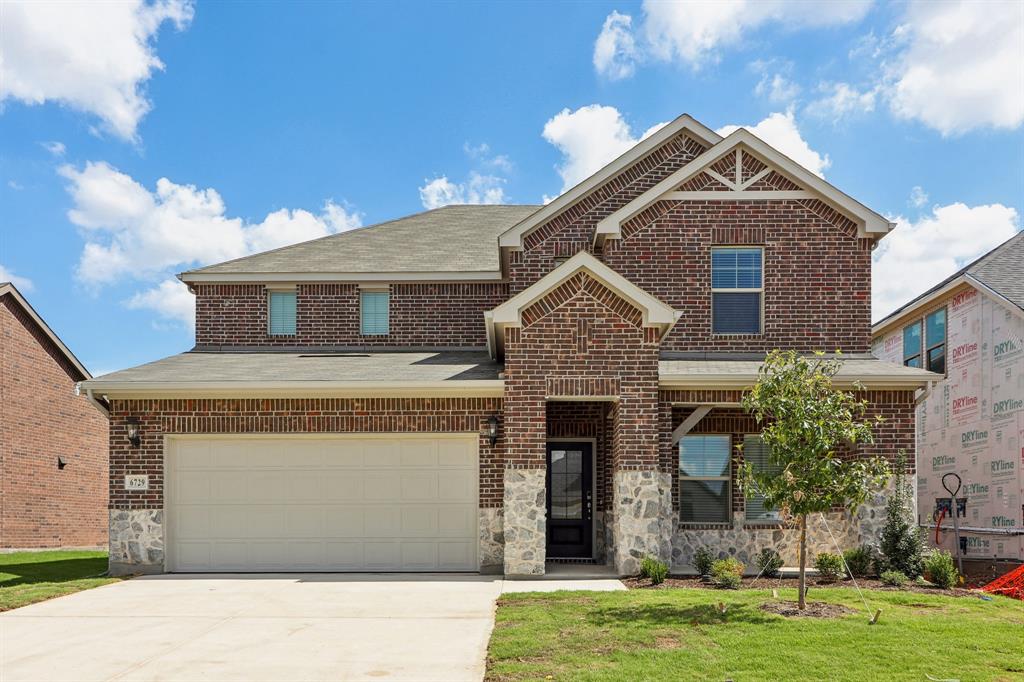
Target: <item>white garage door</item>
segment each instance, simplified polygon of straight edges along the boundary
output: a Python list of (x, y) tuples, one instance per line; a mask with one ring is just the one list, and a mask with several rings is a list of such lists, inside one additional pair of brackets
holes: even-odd
[(285, 438), (265, 437), (223, 439), (169, 438), (166, 464), (167, 566), (172, 571), (477, 571), (478, 461), (476, 435), (429, 436), (390, 434), (383, 436)]

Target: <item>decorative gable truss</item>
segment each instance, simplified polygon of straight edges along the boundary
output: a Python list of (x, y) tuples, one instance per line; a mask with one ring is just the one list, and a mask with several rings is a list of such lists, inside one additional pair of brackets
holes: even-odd
[(808, 209), (820, 215), (826, 214), (837, 225), (849, 225), (859, 237), (877, 241), (895, 225), (842, 192), (768, 145), (745, 129), (740, 128), (686, 165), (598, 223), (594, 236), (594, 245), (598, 246), (608, 239), (621, 239), (624, 223), (648, 221), (661, 213), (654, 206), (657, 202), (698, 201), (797, 200), (803, 202)]
[[(652, 328), (659, 338), (668, 332), (678, 319), (680, 313), (644, 291), (587, 252), (579, 252), (532, 285), (496, 308), (485, 313), (489, 349), (493, 358), (503, 355), (505, 330), (509, 327), (526, 327), (553, 311), (582, 291), (607, 307), (629, 323), (641, 328)], [(581, 340), (586, 338), (585, 330), (579, 329), (574, 331)]]

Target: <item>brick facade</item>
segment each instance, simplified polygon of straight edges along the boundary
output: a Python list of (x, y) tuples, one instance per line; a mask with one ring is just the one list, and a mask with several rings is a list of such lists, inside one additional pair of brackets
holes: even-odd
[[(501, 505), (502, 487), (501, 467), (504, 437), (492, 448), (486, 436), (486, 424), (489, 417), (501, 413), (501, 398), (433, 398), (351, 399), (334, 398), (330, 399), (277, 399), (115, 400), (111, 407), (110, 432), (110, 509), (163, 509), (164, 436), (172, 434), (277, 434), (300, 433), (443, 433), (476, 432), (480, 434), (480, 507), (497, 507)], [(125, 474), (149, 474), (149, 491), (124, 491)], [(140, 421), (141, 445), (133, 448), (127, 438), (127, 420), (131, 417)]]
[[(504, 398), (396, 399), (276, 399), (114, 400), (110, 430), (111, 510), (160, 510), (163, 504), (163, 438), (164, 434), (415, 432), (480, 432), (480, 507), (485, 509), (488, 563), (502, 564), (510, 575), (543, 573), (544, 539), (538, 536), (538, 487), (542, 499), (547, 438), (595, 438), (595, 510), (601, 513), (609, 561), (627, 571), (646, 553), (680, 560), (663, 528), (675, 524), (678, 505), (678, 463), (670, 432), (693, 410), (678, 403), (739, 403), (740, 393), (734, 390), (658, 391), (658, 355), (663, 351), (760, 353), (771, 349), (869, 351), (871, 240), (859, 237), (854, 223), (818, 200), (661, 201), (624, 223), (620, 239), (608, 240), (593, 254), (625, 278), (682, 314), (666, 338), (644, 324), (642, 311), (584, 271), (572, 276), (521, 311), (521, 325), (504, 329)], [(707, 147), (680, 133), (525, 236), (521, 248), (501, 251), (504, 280), (490, 282), (390, 283), (390, 334), (366, 337), (359, 334), (359, 285), (354, 283), (298, 283), (296, 335), (269, 336), (267, 289), (263, 284), (196, 284), (196, 346), (207, 350), (353, 347), (392, 348), (483, 348), (488, 340), (483, 314), (524, 290), (579, 251), (592, 252), (597, 223), (700, 155)], [(710, 251), (714, 245), (755, 245), (764, 247), (764, 333), (753, 336), (711, 334)], [(871, 391), (871, 411), (888, 417), (876, 431), (877, 444), (861, 450), (893, 457), (899, 449), (914, 452), (913, 394), (909, 391)], [(737, 408), (716, 408), (692, 433), (729, 433), (734, 445), (757, 426)], [(150, 491), (127, 494), (121, 484), (125, 473), (150, 473)], [(775, 171), (747, 190), (801, 189)], [(137, 449), (128, 447), (124, 422), (129, 416), (140, 418), (144, 443)], [(705, 173), (688, 180), (685, 190), (727, 190)], [(492, 449), (484, 435), (491, 414), (501, 417), (499, 441)], [(754, 177), (765, 164), (745, 155), (742, 178)], [(732, 510), (741, 516), (745, 505), (734, 485)]]
[(299, 284), (296, 288), (296, 334), (292, 336), (271, 336), (268, 332), (268, 299), (265, 284), (194, 284), (196, 295), (196, 345), (201, 348), (240, 347), (258, 348), (309, 347), (483, 347), (487, 343), (483, 314), (508, 298), (508, 286), (502, 282), (450, 283), (394, 283), (390, 285), (390, 334), (368, 336), (360, 334), (360, 306), (359, 285), (349, 283), (321, 283)]
[[(83, 397), (74, 396), (75, 382), (85, 378), (10, 294), (0, 296), (0, 549), (27, 548), (92, 547), (107, 543), (107, 420)], [(67, 462), (65, 469), (58, 469), (58, 456)]]

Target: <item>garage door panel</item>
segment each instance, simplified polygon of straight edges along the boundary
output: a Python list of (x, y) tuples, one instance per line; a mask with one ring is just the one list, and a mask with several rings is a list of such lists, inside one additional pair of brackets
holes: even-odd
[(476, 487), (475, 482), (477, 475), (476, 470), (445, 470), (437, 474), (437, 501), (446, 503), (459, 502), (471, 503), (475, 502)]
[(362, 538), (366, 536), (364, 517), (367, 511), (363, 507), (351, 506), (327, 507), (324, 513), (324, 536), (328, 538)]
[(293, 438), (265, 437), (230, 439), (172, 439), (168, 454), (167, 517), (169, 569), (184, 571), (477, 571), (477, 438), (414, 436), (384, 437)]
[(401, 474), (401, 485), (400, 500), (405, 501), (432, 501), (437, 499), (438, 480), (439, 472), (435, 471), (410, 472)]
[(438, 465), (443, 468), (455, 467), (476, 469), (477, 463), (477, 453), (478, 445), (476, 441), (465, 439), (449, 439), (438, 441)]

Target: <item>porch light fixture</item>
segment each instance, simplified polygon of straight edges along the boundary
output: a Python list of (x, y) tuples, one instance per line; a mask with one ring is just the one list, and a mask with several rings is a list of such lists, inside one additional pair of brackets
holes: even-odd
[(132, 447), (139, 447), (141, 443), (141, 432), (139, 419), (135, 417), (129, 417), (126, 422), (127, 426), (127, 437)]
[(494, 447), (498, 438), (498, 420), (497, 416), (492, 414), (488, 419), (488, 431), (487, 433), (490, 446)]
[(59, 470), (63, 470), (67, 466), (67, 462), (63, 456), (58, 455), (57, 460), (57, 466)]

